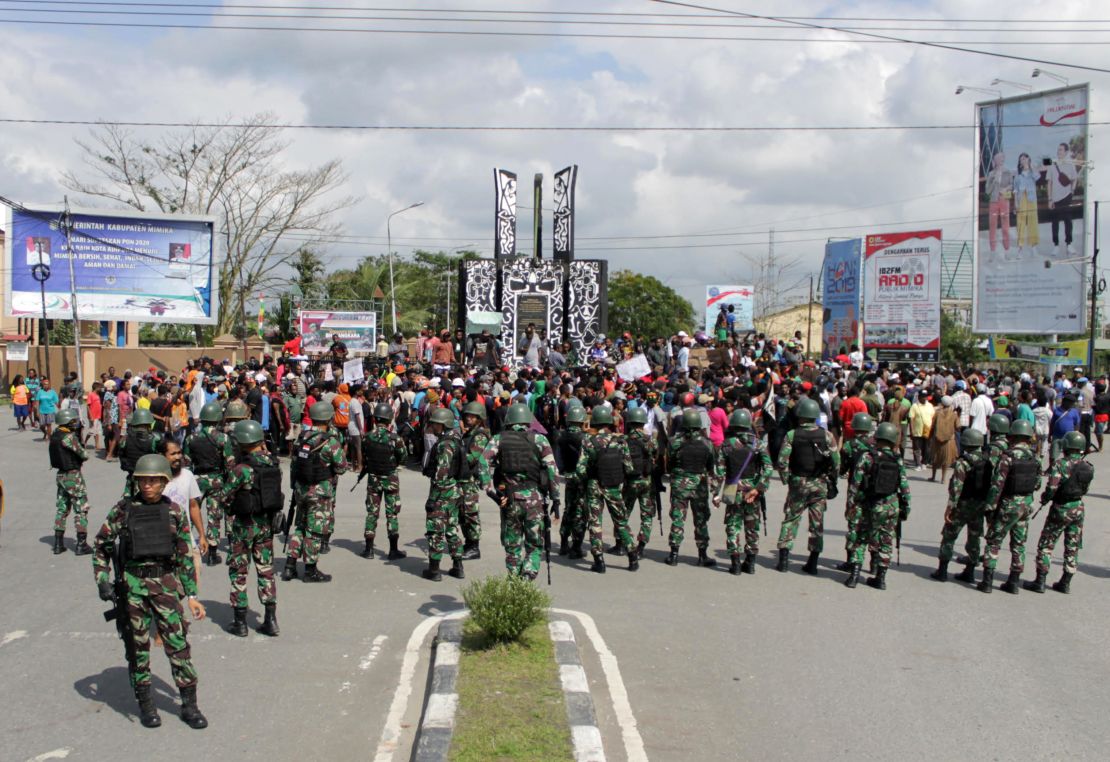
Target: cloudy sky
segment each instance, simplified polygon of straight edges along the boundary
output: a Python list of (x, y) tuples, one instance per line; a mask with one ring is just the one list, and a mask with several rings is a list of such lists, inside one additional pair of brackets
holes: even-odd
[[(971, 125), (975, 92), (954, 95), (958, 85), (988, 88), (995, 77), (1045, 88), (1056, 81), (1029, 77), (1036, 66), (1093, 86), (1092, 120), (1099, 120), (1105, 73), (894, 43), (640, 0), (445, 0), (434, 2), (354, 0), (242, 0), (238, 3), (53, 3), (0, 0), (0, 117), (14, 119), (186, 122), (233, 119), (270, 111), (280, 123), (398, 126), (775, 127)], [(654, 132), (604, 131), (289, 131), (285, 162), (291, 169), (341, 157), (358, 203), (342, 219), (348, 238), (325, 251), (334, 267), (350, 266), (366, 254), (385, 253), (386, 215), (419, 200), (425, 205), (393, 219), (394, 249), (473, 247), (492, 254), (494, 166), (517, 171), (524, 185), (519, 216), (521, 247), (531, 247), (530, 177), (545, 173), (545, 206), (551, 206), (551, 174), (569, 163), (579, 164), (577, 246), (580, 258), (607, 258), (611, 269), (630, 268), (656, 275), (699, 305), (707, 283), (745, 283), (750, 277), (749, 257), (765, 255), (772, 228), (778, 257), (800, 261), (786, 288), (817, 272), (827, 237), (942, 227), (946, 240), (971, 238), (972, 130), (965, 129)], [(704, 0), (704, 6), (953, 44), (1063, 63), (1107, 66), (1110, 8), (1095, 0), (1012, 4), (980, 1), (844, 2)], [(0, 124), (0, 194), (25, 202), (61, 202), (60, 173), (81, 163), (75, 139), (87, 135), (88, 127)], [(1103, 162), (1102, 126), (1092, 126), (1091, 159)], [(323, 28), (342, 31), (264, 31), (223, 26)], [(193, 28), (108, 26), (92, 24), (198, 25)], [(551, 213), (546, 211), (544, 248), (550, 252)], [(1093, 174), (1091, 198), (1099, 198), (1099, 173)], [(995, 87), (1007, 96), (1021, 91), (1003, 83)], [(17, 19), (66, 23), (13, 23)]]

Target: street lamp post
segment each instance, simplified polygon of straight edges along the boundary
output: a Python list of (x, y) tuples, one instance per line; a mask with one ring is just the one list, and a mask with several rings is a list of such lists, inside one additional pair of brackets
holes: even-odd
[(394, 284), (393, 254), (391, 243), (391, 220), (393, 216), (417, 207), (422, 206), (424, 202), (420, 201), (412, 204), (406, 207), (389, 214), (387, 218), (387, 242), (390, 283), (390, 292), (392, 323), (392, 329), (394, 336), (397, 331), (397, 315)]

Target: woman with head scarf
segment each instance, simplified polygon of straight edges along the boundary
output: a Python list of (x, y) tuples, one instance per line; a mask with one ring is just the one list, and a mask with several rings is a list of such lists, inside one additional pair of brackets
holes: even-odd
[(959, 417), (952, 404), (952, 398), (944, 395), (941, 399), (941, 405), (935, 411), (930, 439), (930, 446), (932, 458), (932, 474), (929, 481), (935, 481), (937, 468), (941, 469), (941, 482), (945, 482), (947, 469), (951, 466), (957, 457), (956, 434)]

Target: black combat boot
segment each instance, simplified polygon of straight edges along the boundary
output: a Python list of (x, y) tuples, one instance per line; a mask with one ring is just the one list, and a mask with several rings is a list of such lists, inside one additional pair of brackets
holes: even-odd
[(591, 571), (602, 574), (606, 573), (606, 566), (603, 554), (596, 554), (594, 557), (594, 561), (591, 567)]
[(636, 551), (639, 558), (643, 557), (646, 544), (645, 540), (640, 540), (637, 544)]
[(849, 564), (849, 575), (844, 583), (847, 588), (854, 588), (858, 585), (861, 569), (861, 564)]
[(819, 552), (815, 551), (811, 551), (806, 563), (803, 567), (803, 571), (808, 574), (815, 576), (818, 575), (818, 564)]
[(464, 570), (462, 556), (453, 557), (453, 563), (452, 568), (449, 570), (448, 575), (460, 580), (465, 578), (465, 574)]
[[(462, 556), (463, 560), (478, 560), (481, 558), (481, 554), (479, 546), (479, 541), (473, 540), (465, 544)], [(565, 545), (561, 545), (560, 555), (566, 555), (563, 551), (565, 549)]]
[(627, 555), (628, 551), (621, 540), (617, 539), (613, 546), (610, 547), (606, 552), (612, 555), (619, 556), (623, 556)]
[(569, 535), (565, 534), (560, 534), (560, 545), (558, 555), (562, 557), (567, 557), (570, 553), (570, 544)]
[(755, 561), (755, 553), (746, 552), (742, 567), (743, 572), (747, 574), (754, 574), (756, 566)]
[(850, 559), (837, 565), (837, 570), (843, 572), (847, 572), (851, 571), (852, 563)]
[(707, 548), (701, 547), (703, 548), (698, 548), (698, 554), (697, 565), (705, 567), (716, 567), (716, 560), (708, 556)]
[(234, 618), (232, 623), (228, 625), (227, 630), (229, 633), (239, 637), (246, 637), (248, 633), (246, 622), (247, 607), (235, 607), (233, 610)]
[(257, 632), (271, 637), (275, 637), (279, 635), (280, 631), (276, 617), (276, 603), (264, 604), (265, 613), (263, 622)]
[(365, 536), (365, 546), (360, 556), (369, 559), (374, 557), (374, 536)]
[(1036, 571), (1036, 579), (1032, 581), (1026, 581), (1022, 584), (1024, 588), (1033, 592), (1044, 594), (1046, 585), (1047, 572)]
[(948, 573), (947, 569), (949, 562), (944, 560), (940, 560), (938, 566), (937, 570), (930, 575), (932, 579), (943, 582), (948, 580)]
[(323, 572), (318, 569), (316, 564), (306, 564), (304, 573), (302, 577), (302, 581), (308, 583), (326, 583), (332, 581), (332, 576)]
[(628, 567), (629, 571), (636, 572), (639, 568), (640, 551), (633, 549), (628, 554)]
[(1003, 591), (1015, 595), (1019, 594), (1020, 586), (1020, 572), (1011, 570), (1006, 582), (1002, 584), (1001, 589)]
[(568, 556), (571, 559), (584, 559), (585, 554), (582, 548), (583, 537), (575, 535), (573, 539), (573, 543)]
[(741, 566), (739, 554), (732, 554), (730, 558), (730, 567), (729, 572), (733, 575), (737, 575), (741, 574)]
[(182, 721), (194, 729), (203, 729), (208, 726), (208, 722), (197, 706), (197, 689), (195, 684), (180, 689), (182, 703), (180, 716)]
[(135, 688), (135, 695), (139, 705), (140, 719), (142, 725), (147, 728), (157, 728), (161, 726), (161, 719), (154, 705), (150, 685), (140, 685)]
[(965, 567), (964, 571), (954, 577), (957, 580), (969, 584), (975, 584), (975, 564), (968, 562)]
[(667, 565), (673, 566), (677, 565), (678, 557), (678, 545), (670, 545), (670, 552), (665, 561)]
[(53, 554), (56, 555), (66, 552), (66, 548), (64, 544), (64, 532), (60, 531), (55, 531), (54, 534)]
[(1063, 572), (1060, 580), (1052, 584), (1052, 589), (1058, 592), (1066, 594), (1070, 594), (1070, 584), (1073, 574), (1068, 572)]
[(319, 554), (326, 554), (330, 553), (330, 536), (329, 536), (322, 539)]
[(776, 566), (776, 570), (784, 573), (788, 571), (789, 555), (789, 549), (785, 548), (778, 549), (778, 562)]
[(281, 580), (287, 582), (292, 580), (298, 578), (297, 561), (289, 555), (286, 559), (281, 577)]
[(886, 581), (887, 567), (879, 566), (875, 575), (867, 580), (867, 585), (879, 590), (886, 590)]
[(441, 581), (442, 577), (440, 570), (440, 560), (434, 560), (430, 559), (428, 568), (422, 571), (422, 576), (428, 580), (437, 582)]
[(399, 535), (389, 535), (390, 549), (386, 559), (390, 561), (403, 559), (407, 557), (407, 553), (398, 548)]
[(87, 533), (77, 533), (77, 543), (74, 551), (75, 555), (80, 556), (87, 555), (92, 553), (92, 549), (87, 542)]
[(206, 566), (214, 566), (221, 563), (221, 558), (218, 552), (216, 543), (209, 545), (209, 546), (205, 561)]
[(993, 578), (994, 574), (993, 570), (985, 569), (984, 568), (983, 577), (977, 587), (979, 591), (990, 594), (993, 589)]

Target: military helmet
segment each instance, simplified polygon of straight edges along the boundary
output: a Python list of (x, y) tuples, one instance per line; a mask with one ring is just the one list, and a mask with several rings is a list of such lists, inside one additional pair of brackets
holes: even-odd
[(473, 401), (468, 403), (464, 406), (462, 411), (463, 415), (472, 415), (477, 417), (484, 422), (487, 418), (487, 413), (485, 405), (477, 401)]
[(855, 432), (862, 433), (869, 433), (875, 431), (875, 423), (873, 418), (867, 413), (860, 412), (854, 415), (851, 421), (851, 427)]
[(682, 415), (681, 423), (684, 430), (699, 430), (702, 426), (702, 419), (699, 411), (692, 409), (684, 409)]
[[(334, 412), (331, 404), (325, 401), (321, 401), (313, 404), (309, 409), (309, 416), (312, 423), (317, 424), (322, 424), (330, 422), (333, 418)], [(228, 409), (230, 413), (231, 404), (229, 402)]]
[(592, 411), (590, 421), (591, 425), (595, 426), (602, 425), (613, 425), (613, 418), (611, 408), (604, 406), (597, 406)]
[(393, 417), (393, 412), (392, 408), (389, 404), (382, 402), (375, 405), (373, 412), (373, 418), (380, 421), (391, 422)]
[(1019, 419), (1009, 425), (1008, 437), (1017, 437), (1032, 438), (1034, 435), (1032, 424), (1028, 421)]
[(799, 420), (808, 421), (815, 421), (818, 417), (820, 413), (820, 408), (816, 401), (808, 398), (802, 398), (797, 404), (795, 411), (796, 416)]
[(624, 420), (626, 424), (634, 424), (643, 425), (647, 423), (647, 412), (642, 407), (638, 407), (626, 412), (624, 416)]
[(568, 406), (566, 414), (566, 419), (568, 423), (584, 423), (586, 419), (586, 409), (580, 404), (573, 404)]
[(248, 406), (241, 400), (236, 399), (228, 402), (224, 411), (224, 419), (227, 421), (241, 420), (249, 417), (250, 413)]
[(509, 406), (506, 416), (506, 425), (526, 425), (531, 424), (533, 420), (533, 416), (531, 411), (526, 404), (520, 403), (516, 403)]
[(1063, 439), (1063, 447), (1064, 451), (1073, 452), (1077, 451), (1081, 452), (1085, 450), (1087, 445), (1086, 439), (1082, 433), (1077, 431), (1073, 431), (1066, 433)]
[(157, 454), (147, 454), (140, 457), (137, 461), (132, 475), (135, 477), (160, 477), (165, 478), (167, 482), (172, 479), (172, 470), (169, 462), (163, 455)]
[(446, 408), (440, 407), (436, 407), (430, 414), (428, 419), (429, 423), (441, 424), (450, 429), (454, 427), (455, 423), (455, 418), (452, 412)]
[(1010, 421), (1006, 416), (999, 414), (994, 414), (989, 417), (988, 424), (989, 432), (993, 434), (1008, 434), (1011, 425)]
[(203, 423), (218, 423), (223, 420), (224, 412), (219, 402), (214, 401), (204, 404), (200, 412), (200, 421)]
[(985, 440), (984, 435), (980, 432), (971, 428), (967, 428), (962, 433), (960, 439), (961, 445), (965, 447), (983, 447)]
[(128, 422), (132, 426), (152, 426), (154, 423), (154, 417), (149, 409), (139, 408), (134, 411), (131, 415)]
[(76, 413), (71, 410), (59, 410), (55, 416), (55, 423), (59, 426), (68, 426), (74, 422), (78, 417)]
[(750, 412), (742, 409), (737, 409), (729, 416), (728, 427), (743, 430), (750, 430), (752, 427), (752, 421)]
[(234, 426), (232, 433), (236, 441), (241, 445), (247, 445), (256, 444), (262, 442), (264, 437), (264, 433), (260, 424), (252, 419), (238, 421)]
[(883, 422), (878, 425), (874, 437), (876, 441), (886, 442), (892, 444), (896, 444), (899, 436), (899, 430), (897, 425), (887, 422)]

